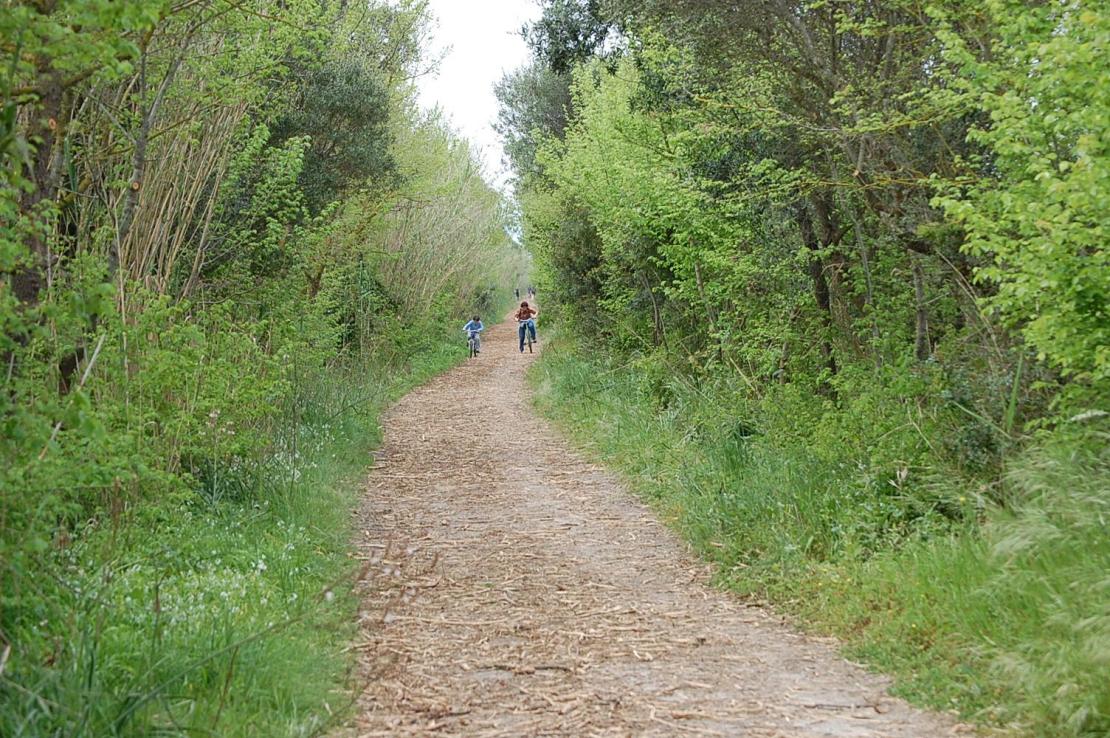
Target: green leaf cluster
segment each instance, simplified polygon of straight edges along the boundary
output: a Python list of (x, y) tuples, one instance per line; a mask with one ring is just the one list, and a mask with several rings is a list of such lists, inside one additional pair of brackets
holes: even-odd
[(1107, 250), (1110, 197), (1110, 144), (1105, 133), (1110, 122), (1110, 92), (1100, 81), (1110, 47), (1110, 14), (1092, 3), (1030, 8), (1020, 3), (990, 2), (985, 9), (995, 29), (990, 54), (980, 59), (964, 40), (949, 33), (947, 57), (954, 66), (953, 94), (960, 103), (981, 110), (985, 119), (969, 131), (969, 138), (985, 151), (977, 163), (984, 173), (969, 183), (955, 182), (940, 199), (950, 218), (966, 232), (965, 250), (987, 259), (977, 277), (998, 289), (983, 302), (1019, 330), (1041, 359), (1058, 368), (1066, 378), (1105, 389), (1110, 373), (1110, 256)]

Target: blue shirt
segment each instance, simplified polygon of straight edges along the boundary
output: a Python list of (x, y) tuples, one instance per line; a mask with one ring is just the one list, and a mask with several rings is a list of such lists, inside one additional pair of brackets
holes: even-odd
[(471, 331), (480, 332), (485, 329), (481, 321), (474, 322), (476, 321), (471, 320), (465, 325), (463, 330), (469, 333)]

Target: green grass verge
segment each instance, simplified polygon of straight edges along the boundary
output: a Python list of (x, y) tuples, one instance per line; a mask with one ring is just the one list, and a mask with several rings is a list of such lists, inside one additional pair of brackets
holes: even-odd
[[(886, 487), (864, 489), (852, 464), (833, 464), (796, 439), (735, 432), (736, 420), (719, 410), (730, 402), (701, 392), (679, 393), (660, 408), (634, 371), (589, 358), (557, 339), (532, 372), (539, 409), (593, 455), (620, 472), (701, 555), (717, 564), (721, 584), (739, 593), (768, 600), (807, 628), (841, 637), (849, 654), (897, 677), (896, 692), (920, 704), (956, 711), (985, 726), (1037, 736), (1110, 736), (1110, 465), (1105, 434), (1047, 438), (1010, 462), (1008, 477), (1015, 502), (1011, 510), (985, 508), (968, 522), (942, 525), (920, 520), (903, 535), (876, 536), (870, 523), (876, 506), (895, 504), (875, 497)], [(954, 482), (941, 498), (960, 500), (963, 493)]]
[(422, 348), (411, 360), (319, 374), (299, 387), (285, 427), (275, 429), (275, 452), (260, 466), (246, 471), (230, 469), (185, 504), (120, 510), (116, 518), (87, 524), (52, 556), (49, 571), (32, 572), (20, 582), (24, 611), (17, 630), (2, 633), (13, 646), (0, 683), (0, 736), (142, 736), (157, 735), (306, 736), (320, 734), (346, 714), (351, 697), (348, 689), (352, 657), (342, 652), (353, 634), (355, 600), (350, 593), (351, 514), (371, 450), (379, 441), (378, 417), (384, 408), (405, 392), (466, 357), (458, 340)]

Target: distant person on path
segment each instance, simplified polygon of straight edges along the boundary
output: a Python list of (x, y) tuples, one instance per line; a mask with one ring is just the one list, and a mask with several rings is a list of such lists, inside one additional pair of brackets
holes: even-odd
[(467, 336), (468, 341), (471, 334), (473, 333), (476, 343), (476, 352), (480, 354), (480, 333), (484, 328), (479, 315), (474, 315), (471, 321), (466, 324), (463, 329)]
[(515, 298), (518, 299), (520, 298), (520, 292), (519, 288), (515, 288), (514, 290)]
[(520, 306), (514, 315), (518, 323), (519, 350), (523, 354), (525, 341), (526, 329), (530, 332), (531, 338), (534, 343), (538, 341), (536, 334), (535, 317), (539, 313), (530, 307), (528, 301), (520, 302)]

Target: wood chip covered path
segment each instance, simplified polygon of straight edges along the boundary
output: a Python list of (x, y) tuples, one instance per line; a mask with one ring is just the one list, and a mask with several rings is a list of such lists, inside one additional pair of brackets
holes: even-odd
[(500, 324), (487, 331), (480, 356), (407, 395), (387, 415), (385, 442), (369, 479), (359, 523), (361, 557), (366, 561), (358, 648), (363, 675), (358, 714), (345, 736), (467, 735), (472, 736), (565, 736), (926, 737), (950, 735), (959, 729), (950, 717), (916, 710), (886, 694), (887, 681), (846, 662), (830, 643), (793, 632), (768, 613), (708, 586), (706, 569), (616, 479), (585, 459), (533, 412), (523, 374), (535, 356), (517, 353), (515, 325)]

